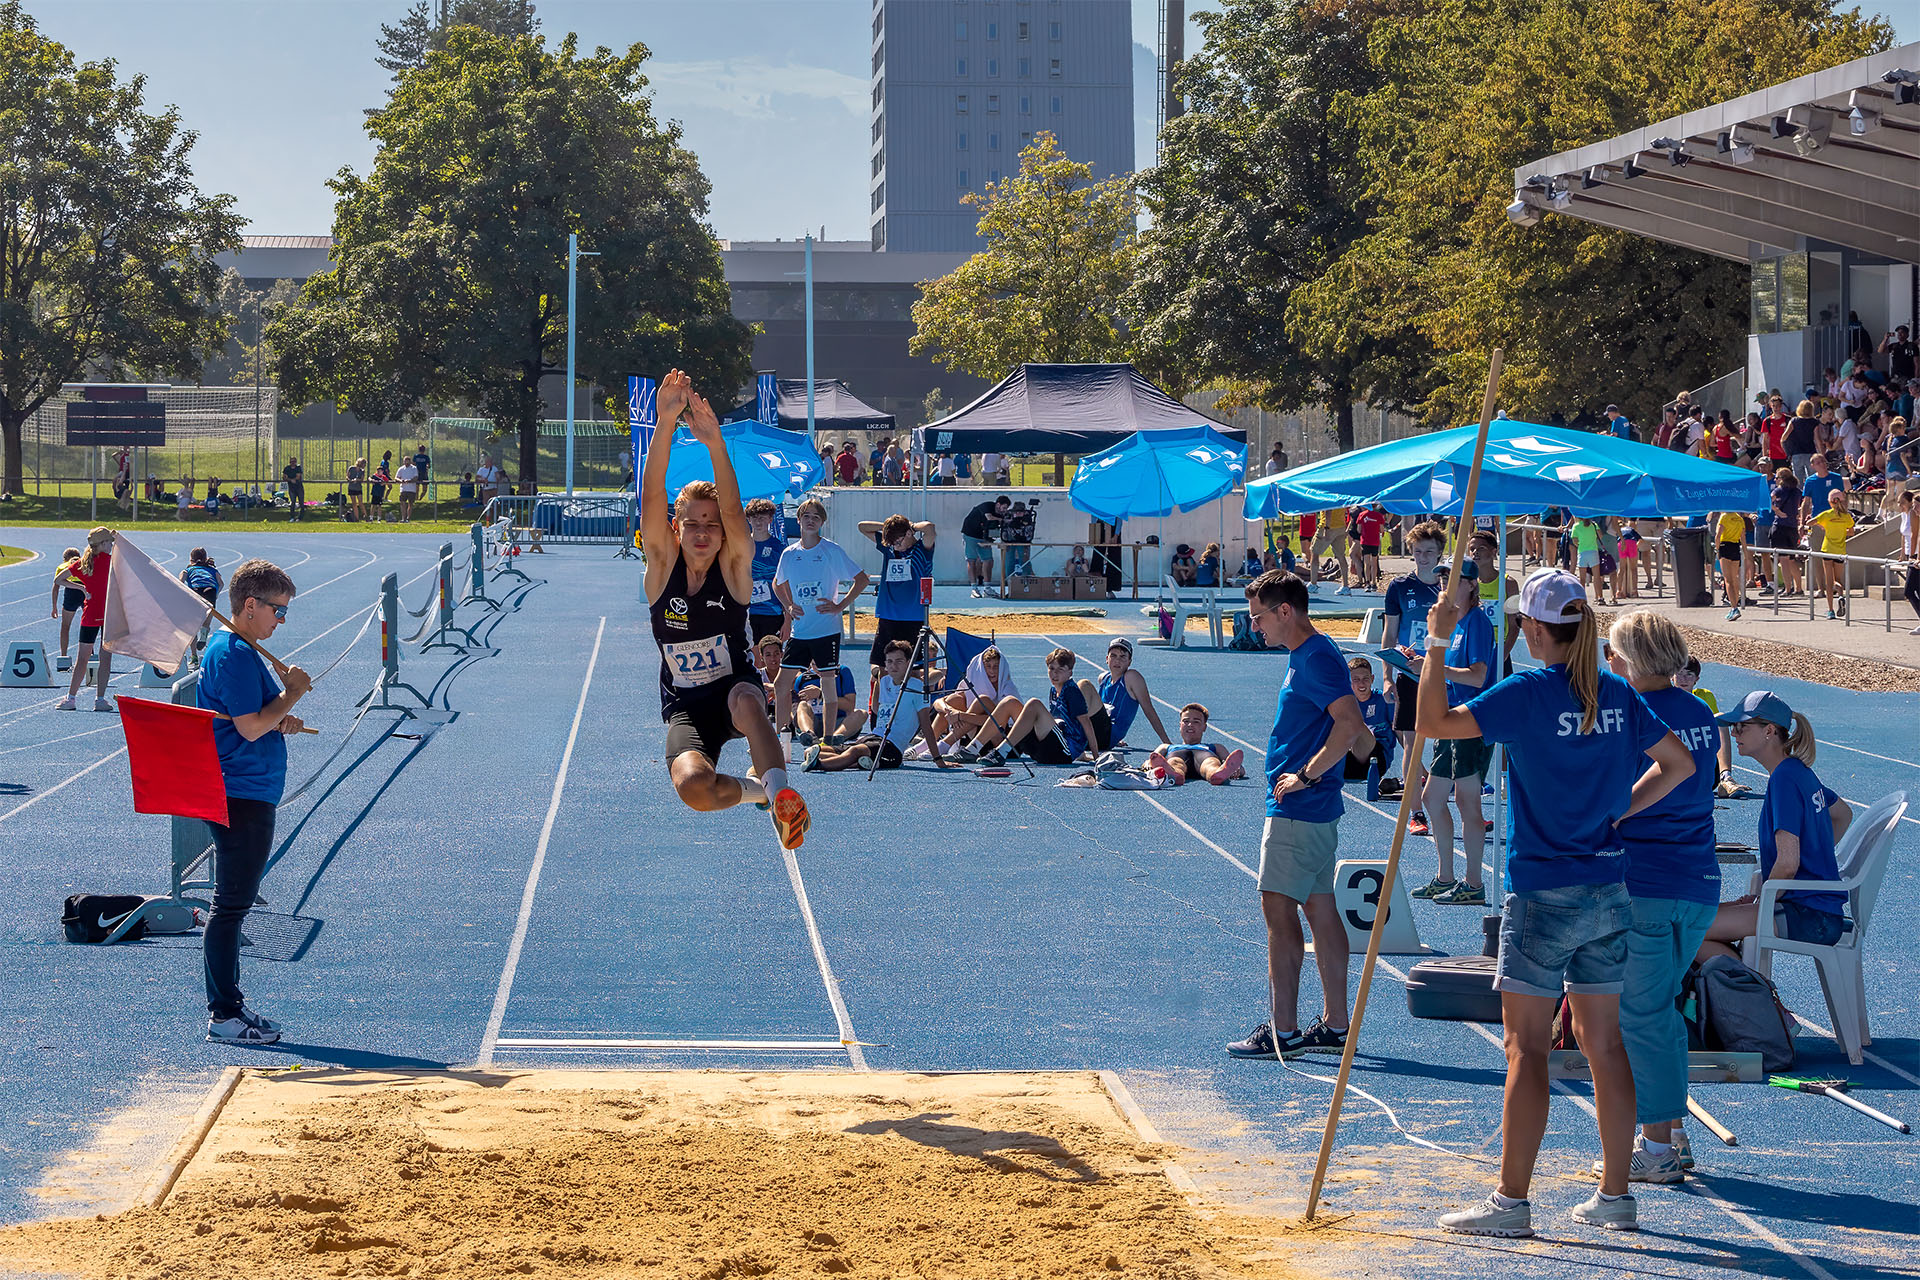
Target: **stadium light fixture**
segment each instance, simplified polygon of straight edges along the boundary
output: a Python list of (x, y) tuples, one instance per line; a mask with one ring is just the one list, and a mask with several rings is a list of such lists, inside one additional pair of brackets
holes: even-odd
[(1862, 136), (1881, 127), (1882, 114), (1873, 108), (1882, 100), (1876, 95), (1855, 91), (1849, 95), (1848, 129), (1853, 136)]
[(1629, 181), (1644, 174), (1648, 171), (1638, 164), (1636, 155), (1627, 157), (1622, 167), (1622, 176)]
[(1665, 151), (1671, 167), (1680, 167), (1690, 162), (1691, 156), (1686, 152), (1684, 140), (1667, 137), (1655, 139), (1651, 145), (1654, 149)]
[(1510, 221), (1519, 226), (1528, 227), (1537, 225), (1542, 219), (1539, 211), (1519, 197), (1516, 191), (1516, 199), (1506, 207), (1506, 213)]
[(1893, 86), (1893, 103), (1902, 106), (1912, 106), (1920, 103), (1920, 74), (1910, 69), (1894, 69), (1882, 75), (1882, 82)]
[(1769, 129), (1770, 136), (1776, 139), (1790, 137), (1798, 133), (1800, 129), (1787, 116), (1777, 115), (1770, 118)]
[(1717, 135), (1716, 148), (1717, 155), (1725, 162), (1735, 165), (1748, 165), (1755, 159), (1755, 150), (1753, 146), (1741, 142), (1734, 130), (1724, 130)]

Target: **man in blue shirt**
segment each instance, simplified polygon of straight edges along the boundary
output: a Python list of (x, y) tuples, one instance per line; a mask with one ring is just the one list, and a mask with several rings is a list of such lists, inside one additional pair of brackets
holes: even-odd
[(1606, 407), (1606, 415), (1608, 419), (1608, 428), (1612, 435), (1620, 439), (1631, 440), (1633, 435), (1633, 429), (1630, 422), (1621, 411), (1618, 405), (1611, 404)]
[(303, 724), (289, 712), (311, 687), (310, 677), (299, 667), (286, 667), (278, 687), (256, 646), (271, 637), (285, 616), (296, 589), (286, 573), (268, 561), (257, 559), (244, 563), (234, 574), (229, 589), (231, 628), (214, 635), (205, 648), (197, 689), (197, 705), (227, 717), (214, 721), (214, 736), (227, 796), (228, 824), (208, 823), (214, 844), (212, 908), (202, 938), (209, 1014), (208, 1040), (244, 1044), (272, 1044), (280, 1038), (280, 1026), (248, 1008), (239, 985), (239, 952), (242, 924), (255, 901), (273, 839), (276, 810), (284, 791), (286, 771), (285, 735), (299, 733)]
[(748, 608), (748, 618), (752, 641), (755, 645), (767, 635), (778, 635), (784, 645), (790, 634), (790, 618), (774, 594), (773, 587), (781, 556), (787, 545), (785, 538), (774, 534), (772, 528), (778, 511), (768, 498), (756, 498), (746, 503), (743, 509), (754, 544), (751, 597)]
[(1809, 460), (1809, 472), (1802, 485), (1803, 500), (1800, 524), (1803, 529), (1810, 529), (1813, 518), (1828, 509), (1830, 492), (1846, 489), (1844, 478), (1831, 472), (1825, 453), (1814, 453)]
[[(1481, 806), (1482, 782), (1493, 755), (1492, 745), (1483, 737), (1435, 740), (1423, 801), (1437, 853), (1436, 878), (1411, 895), (1447, 904), (1485, 906), (1486, 900), (1481, 871), (1486, 826)], [(1483, 609), (1469, 608), (1456, 627), (1444, 655), (1448, 706), (1460, 706), (1492, 684), (1495, 667), (1495, 637), (1492, 623)], [(1464, 876), (1455, 880), (1452, 814), (1447, 803), (1449, 787), (1459, 811), (1464, 845)], [(1477, 584), (1477, 561), (1470, 559), (1463, 562), (1463, 574)]]
[(907, 643), (912, 651), (926, 622), (937, 530), (933, 521), (912, 521), (897, 512), (883, 521), (860, 521), (858, 532), (872, 539), (881, 556), (883, 565), (877, 578), (876, 629), (869, 656), (873, 680), (879, 679), (888, 647), (896, 641)]
[[(1271, 1019), (1225, 1049), (1231, 1057), (1289, 1059), (1310, 1051), (1343, 1052), (1348, 1024), (1348, 943), (1333, 897), (1337, 823), (1344, 810), (1341, 793), (1344, 758), (1356, 744), (1370, 747), (1374, 739), (1351, 687), (1349, 671), (1337, 646), (1310, 623), (1308, 585), (1296, 575), (1276, 571), (1263, 574), (1246, 588), (1250, 619), (1268, 646), (1290, 652), (1266, 756), (1267, 815), (1262, 842), (1258, 887), (1268, 937)], [(1305, 952), (1302, 912), (1311, 930), (1322, 988), (1323, 1014), (1303, 1031), (1298, 1028), (1299, 983)]]

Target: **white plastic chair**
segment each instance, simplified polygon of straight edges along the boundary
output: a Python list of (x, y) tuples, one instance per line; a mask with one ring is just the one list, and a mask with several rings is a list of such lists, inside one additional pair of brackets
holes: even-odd
[[(1877, 801), (1851, 823), (1835, 854), (1841, 877), (1836, 881), (1770, 880), (1757, 884), (1757, 934), (1742, 944), (1742, 961), (1762, 974), (1770, 976), (1772, 953), (1807, 955), (1815, 961), (1836, 1038), (1853, 1066), (1862, 1063), (1862, 1047), (1871, 1043), (1862, 961), (1864, 940), (1890, 857), (1898, 825), (1908, 806), (1906, 792), (1895, 791)], [(1846, 892), (1853, 929), (1832, 945), (1823, 946), (1776, 937), (1773, 918), (1777, 897), (1783, 891), (1811, 889)]]
[(1165, 587), (1169, 594), (1168, 605), (1172, 618), (1171, 648), (1184, 648), (1186, 635), (1185, 622), (1188, 617), (1204, 615), (1208, 619), (1209, 633), (1213, 647), (1217, 649), (1224, 646), (1222, 619), (1217, 587), (1182, 587), (1169, 574), (1165, 580)]

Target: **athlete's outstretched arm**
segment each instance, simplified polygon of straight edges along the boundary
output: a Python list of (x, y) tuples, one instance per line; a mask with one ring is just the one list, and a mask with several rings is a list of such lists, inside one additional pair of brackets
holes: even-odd
[(688, 415), (690, 429), (696, 439), (707, 448), (714, 473), (725, 540), (722, 556), (739, 568), (750, 568), (754, 543), (744, 514), (737, 476), (726, 450), (724, 439), (717, 417), (706, 400), (696, 393), (689, 392)]
[(662, 380), (657, 397), (657, 422), (644, 462), (640, 486), (642, 544), (650, 563), (660, 559), (670, 563), (669, 551), (674, 541), (671, 527), (672, 495), (667, 494), (665, 484), (673, 436), (678, 420), (690, 393), (690, 380), (682, 371), (674, 369)]

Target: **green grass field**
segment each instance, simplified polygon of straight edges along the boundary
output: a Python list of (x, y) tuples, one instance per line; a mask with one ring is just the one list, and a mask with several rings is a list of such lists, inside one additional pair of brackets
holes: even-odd
[(5, 567), (28, 559), (32, 553), (22, 548), (0, 545), (0, 567)]
[[(383, 532), (465, 532), (479, 512), (463, 510), (453, 496), (437, 505), (425, 503), (416, 505), (414, 519), (408, 523), (340, 520), (329, 507), (309, 505), (301, 521), (289, 523), (287, 509), (223, 510), (221, 518), (215, 520), (201, 507), (190, 508), (185, 519), (176, 519), (176, 505), (145, 502), (137, 503), (137, 519), (114, 501), (110, 489), (102, 488), (96, 513), (85, 486), (66, 486), (70, 493), (40, 497), (31, 494), (0, 504), (0, 524), (85, 528), (97, 523), (133, 532), (144, 526), (171, 529), (190, 527), (234, 531), (295, 530), (366, 533)], [(397, 504), (388, 502), (388, 513), (397, 514)]]

